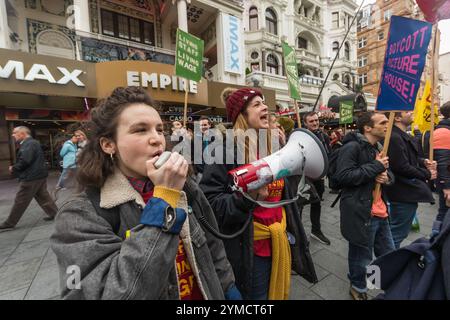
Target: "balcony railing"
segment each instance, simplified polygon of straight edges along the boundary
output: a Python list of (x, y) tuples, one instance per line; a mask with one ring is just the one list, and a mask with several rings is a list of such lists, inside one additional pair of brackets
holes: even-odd
[[(246, 81), (248, 85), (254, 85), (273, 89), (277, 90), (288, 91), (287, 77), (283, 76), (260, 71), (254, 71), (247, 75)], [(299, 84), (301, 92), (313, 95), (318, 95), (320, 87), (323, 83), (324, 79), (317, 77), (307, 75), (303, 75), (303, 76), (299, 78)]]

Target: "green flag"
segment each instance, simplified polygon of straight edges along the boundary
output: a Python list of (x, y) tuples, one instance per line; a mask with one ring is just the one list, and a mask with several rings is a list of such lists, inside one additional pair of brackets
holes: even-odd
[(284, 63), (288, 82), (290, 96), (292, 99), (299, 100), (301, 99), (300, 92), (298, 84), (299, 83), (298, 74), (297, 63), (296, 61), (295, 50), (286, 43), (282, 41), (282, 47), (284, 59)]
[(202, 69), (204, 46), (204, 41), (190, 34), (178, 29), (177, 32), (176, 51), (175, 74), (183, 78), (195, 81), (199, 81), (202, 76)]
[(340, 114), (339, 123), (342, 124), (349, 124), (353, 123), (353, 102), (351, 101), (340, 102), (340, 108), (339, 112)]

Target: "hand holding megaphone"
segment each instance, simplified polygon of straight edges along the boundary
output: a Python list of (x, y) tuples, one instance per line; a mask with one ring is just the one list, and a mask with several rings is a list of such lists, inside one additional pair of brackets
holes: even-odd
[(188, 168), (188, 164), (184, 157), (177, 153), (165, 152), (160, 155), (146, 161), (147, 175), (155, 186), (160, 186), (181, 191), (183, 189), (187, 176)]
[(229, 171), (229, 174), (233, 177), (235, 188), (247, 192), (258, 190), (274, 181), (285, 177), (304, 174), (307, 177), (314, 180), (319, 179), (326, 175), (328, 168), (328, 159), (324, 148), (321, 142), (314, 134), (307, 130), (303, 129), (298, 129), (293, 131), (286, 146), (280, 150), (268, 156), (244, 165)]

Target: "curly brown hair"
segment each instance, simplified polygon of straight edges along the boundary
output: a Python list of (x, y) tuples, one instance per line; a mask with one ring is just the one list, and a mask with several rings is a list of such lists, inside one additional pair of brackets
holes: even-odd
[(129, 106), (135, 104), (144, 104), (159, 110), (159, 104), (151, 98), (145, 90), (139, 87), (119, 87), (114, 90), (110, 96), (98, 102), (96, 107), (92, 109), (91, 116), (91, 120), (88, 124), (90, 134), (89, 141), (80, 155), (77, 166), (77, 180), (81, 188), (88, 187), (94, 187), (101, 188), (105, 182), (108, 176), (114, 172), (114, 163), (110, 156), (103, 151), (100, 144), (100, 139), (105, 138), (117, 141), (116, 137), (118, 123), (121, 113)]

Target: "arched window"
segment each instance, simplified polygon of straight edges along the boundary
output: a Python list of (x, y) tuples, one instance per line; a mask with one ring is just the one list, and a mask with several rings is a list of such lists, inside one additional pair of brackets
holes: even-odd
[(300, 36), (298, 38), (298, 48), (303, 49), (308, 49), (308, 43), (307, 39), (304, 38)]
[(345, 59), (349, 61), (350, 59), (350, 46), (348, 42), (346, 42), (345, 45)]
[(258, 9), (255, 7), (251, 7), (249, 10), (249, 29), (250, 31), (254, 31), (258, 30)]
[(275, 55), (271, 54), (270, 53), (267, 57), (267, 72), (269, 73), (278, 75), (279, 73), (279, 65), (278, 60)]
[(277, 35), (277, 19), (276, 15), (272, 9), (267, 9), (265, 14), (266, 18), (266, 30), (270, 33)]
[[(336, 40), (332, 45), (333, 57), (336, 56), (337, 52), (338, 54), (339, 48), (339, 44)], [(339, 59), (339, 56), (338, 57)]]
[(351, 79), (349, 75), (345, 75), (344, 79), (344, 83), (346, 86), (346, 87), (350, 89), (351, 87)]

